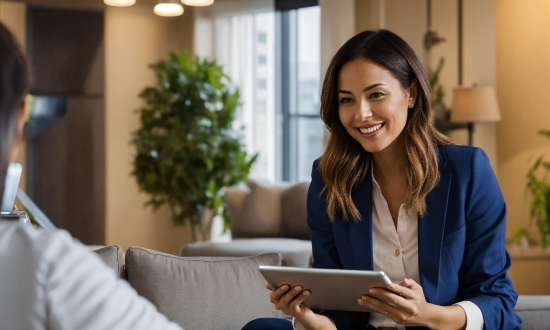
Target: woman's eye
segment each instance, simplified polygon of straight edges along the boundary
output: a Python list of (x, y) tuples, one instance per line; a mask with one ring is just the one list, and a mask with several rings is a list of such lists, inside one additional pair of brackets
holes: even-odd
[(371, 94), (370, 97), (373, 98), (379, 98), (385, 95), (383, 94), (385, 93), (379, 92), (375, 92)]
[(352, 102), (352, 99), (350, 98), (341, 98), (340, 101), (341, 104), (344, 104)]

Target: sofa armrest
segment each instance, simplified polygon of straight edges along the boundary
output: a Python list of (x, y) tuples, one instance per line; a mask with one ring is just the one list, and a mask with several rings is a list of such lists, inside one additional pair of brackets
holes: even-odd
[(115, 245), (112, 246), (108, 246), (93, 250), (93, 251), (105, 264), (111, 268), (116, 272), (117, 276), (123, 279), (126, 279), (126, 272), (124, 267), (122, 247)]

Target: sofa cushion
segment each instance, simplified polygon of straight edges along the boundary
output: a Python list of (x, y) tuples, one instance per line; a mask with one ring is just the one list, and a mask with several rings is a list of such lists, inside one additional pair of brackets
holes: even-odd
[(522, 319), (522, 324), (520, 327), (521, 330), (525, 330), (548, 329), (550, 322), (550, 296), (546, 295), (542, 296), (530, 295), (519, 295), (518, 301), (514, 310)]
[(126, 278), (126, 274), (124, 266), (122, 247), (114, 245), (112, 246), (108, 246), (93, 250), (96, 254), (102, 261), (116, 272), (117, 276), (124, 279)]
[(247, 239), (235, 239), (229, 242), (197, 242), (184, 245), (181, 249), (180, 256), (223, 256), (240, 257), (256, 255), (266, 253), (280, 253), (286, 266), (299, 267), (310, 267), (312, 259), (312, 250), (311, 241), (286, 238), (251, 238)]
[(281, 202), (281, 193), (291, 184), (287, 183), (282, 183), (270, 184), (249, 180), (248, 185), (250, 192), (246, 197), (242, 205), (243, 208), (239, 216), (233, 212), (231, 207), (228, 207), (229, 215), (231, 219), (231, 227), (232, 237), (236, 238), (257, 237), (278, 237), (282, 236), (281, 229), (281, 212), (280, 208)]
[(265, 281), (258, 270), (258, 265), (281, 265), (282, 257), (275, 253), (243, 258), (221, 257), (179, 257), (139, 247), (130, 247), (126, 253), (126, 261), (128, 280), (138, 293), (149, 300), (166, 316), (186, 329), (240, 329), (250, 320), (260, 317), (285, 317), (282, 313), (275, 310), (269, 299), (269, 291), (264, 287)]
[(283, 237), (294, 238), (306, 240), (310, 240), (310, 232), (307, 223), (307, 195), (310, 182), (302, 182), (294, 185), (283, 191), (281, 195), (281, 229)]

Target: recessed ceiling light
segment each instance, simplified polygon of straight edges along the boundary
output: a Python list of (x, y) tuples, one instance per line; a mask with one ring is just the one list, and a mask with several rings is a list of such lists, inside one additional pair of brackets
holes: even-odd
[(177, 0), (160, 0), (156, 6), (154, 8), (154, 13), (160, 16), (169, 17), (173, 17), (182, 15), (184, 11), (183, 7), (179, 1)]
[(208, 6), (214, 3), (214, 0), (181, 0), (183, 4), (191, 6)]
[(104, 3), (108, 5), (113, 6), (122, 7), (131, 6), (135, 4), (136, 0), (104, 0)]

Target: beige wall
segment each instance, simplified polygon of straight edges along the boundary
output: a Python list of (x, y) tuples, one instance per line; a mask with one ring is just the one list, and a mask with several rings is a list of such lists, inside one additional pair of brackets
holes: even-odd
[(152, 9), (154, 1), (144, 2), (139, 0), (133, 7), (125, 8), (107, 7), (105, 11), (106, 87), (105, 101), (106, 105), (106, 244), (119, 244), (125, 249), (129, 246), (136, 245), (170, 253), (178, 253), (182, 244), (190, 241), (188, 227), (180, 227), (176, 228), (172, 226), (170, 214), (166, 208), (154, 213), (148, 208), (144, 210), (143, 203), (148, 199), (146, 195), (139, 193), (135, 178), (130, 176), (132, 169), (133, 151), (129, 143), (132, 132), (138, 128), (138, 115), (135, 111), (144, 105), (137, 95), (146, 87), (155, 84), (155, 77), (148, 65), (168, 57), (168, 52), (172, 50), (192, 49), (193, 41), (193, 10), (188, 6), (183, 16), (175, 18), (165, 18), (154, 15)]
[[(398, 34), (410, 44), (426, 67), (435, 68), (440, 58), (444, 57), (445, 63), (440, 78), (445, 90), (445, 103), (449, 108), (452, 103), (452, 91), (458, 84), (458, 8), (456, 0), (442, 0), (432, 1), (432, 29), (445, 39), (445, 42), (438, 44), (429, 53), (425, 51), (423, 44), (423, 38), (427, 28), (427, 8), (425, 0), (356, 0), (356, 8), (355, 19), (357, 32), (368, 29), (386, 28)], [(495, 0), (485, 0), (481, 2), (475, 0), (464, 0), (463, 37), (463, 84), (494, 85), (496, 73), (495, 60)], [(496, 172), (497, 171), (496, 140), (495, 124), (476, 124), (474, 138), (474, 145), (483, 148), (487, 153)], [(452, 131), (449, 135), (456, 144), (467, 144), (467, 131), (464, 129)]]
[(527, 226), (529, 213), (529, 199), (525, 194), (526, 174), (535, 157), (550, 149), (549, 139), (538, 136), (537, 131), (541, 129), (550, 129), (550, 2), (545, 0), (531, 0), (527, 6), (524, 1), (506, 0), (498, 0), (496, 7), (496, 35), (497, 55), (496, 59), (498, 96), (502, 117), (497, 129), (499, 177), (508, 208), (508, 232), (509, 236), (518, 226)]
[[(164, 208), (155, 213), (142, 207), (147, 197), (139, 192), (134, 178), (130, 176), (133, 151), (129, 143), (132, 133), (138, 126), (138, 115), (135, 111), (143, 104), (137, 96), (142, 89), (155, 83), (155, 77), (148, 65), (168, 57), (169, 51), (176, 51), (193, 48), (193, 9), (187, 6), (183, 16), (175, 18), (165, 18), (154, 15), (153, 10), (156, 0), (139, 0), (135, 6), (127, 8), (119, 8), (104, 6), (99, 0), (32, 0), (28, 3), (98, 9), (105, 9), (105, 105), (106, 199), (106, 244), (120, 244), (125, 250), (128, 246), (136, 245), (170, 253), (177, 254), (181, 245), (191, 240), (188, 227), (173, 228), (170, 213)], [(25, 14), (26, 6), (24, 2), (11, 2), (1, 1), (0, 6), (0, 18), (24, 44), (25, 32)], [(23, 150), (20, 161), (24, 163)]]

